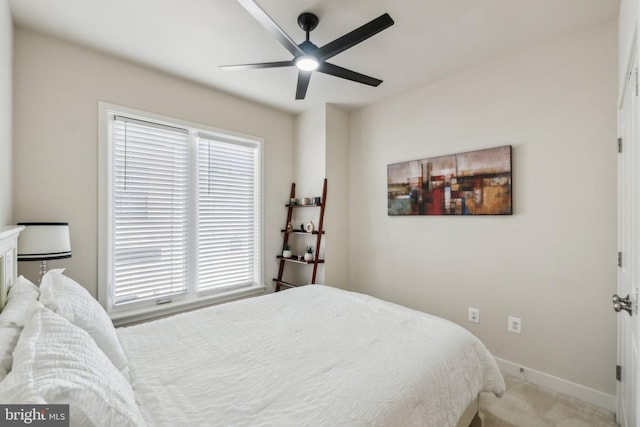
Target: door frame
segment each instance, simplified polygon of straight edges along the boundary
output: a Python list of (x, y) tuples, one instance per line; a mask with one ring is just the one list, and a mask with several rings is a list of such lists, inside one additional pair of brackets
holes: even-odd
[[(640, 341), (640, 327), (638, 323), (638, 283), (640, 283), (640, 221), (636, 218), (640, 213), (640, 173), (637, 172), (640, 167), (640, 111), (638, 99), (638, 84), (637, 79), (639, 55), (638, 36), (638, 19), (634, 13), (633, 34), (628, 52), (620, 52), (626, 56), (626, 62), (620, 64), (624, 69), (624, 81), (620, 86), (618, 109), (618, 134), (622, 139), (622, 154), (618, 158), (618, 250), (622, 252), (622, 266), (618, 266), (617, 293), (622, 297), (629, 293), (632, 303), (633, 316), (629, 319), (627, 313), (623, 311), (617, 314), (617, 364), (622, 367), (622, 381), (617, 381), (616, 419), (619, 424), (626, 421), (625, 427), (640, 426), (640, 408), (637, 402), (632, 402), (629, 413), (625, 415), (624, 394), (625, 390), (637, 400), (639, 395), (640, 375), (639, 354), (634, 353), (633, 343), (637, 346)], [(631, 120), (626, 120), (630, 112), (625, 112), (625, 105), (632, 110)], [(630, 281), (630, 290), (623, 287), (623, 280)], [(630, 347), (622, 347), (627, 343)], [(631, 100), (626, 98), (632, 96)], [(626, 200), (627, 195), (631, 196)]]

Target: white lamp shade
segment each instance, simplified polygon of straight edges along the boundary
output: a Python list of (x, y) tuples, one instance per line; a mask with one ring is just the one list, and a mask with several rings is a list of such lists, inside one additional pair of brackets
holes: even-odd
[(37, 261), (70, 258), (71, 254), (69, 227), (68, 223), (20, 223), (17, 225), (22, 225), (26, 227), (20, 234), (18, 238), (18, 261)]

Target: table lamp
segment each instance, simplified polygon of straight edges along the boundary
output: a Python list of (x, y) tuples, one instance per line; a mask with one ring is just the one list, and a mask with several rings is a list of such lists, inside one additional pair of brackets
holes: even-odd
[(58, 222), (23, 222), (17, 224), (25, 227), (18, 237), (18, 252), (17, 257), (18, 261), (41, 261), (39, 283), (44, 275), (47, 271), (46, 262), (49, 260), (71, 258), (70, 236), (68, 223)]

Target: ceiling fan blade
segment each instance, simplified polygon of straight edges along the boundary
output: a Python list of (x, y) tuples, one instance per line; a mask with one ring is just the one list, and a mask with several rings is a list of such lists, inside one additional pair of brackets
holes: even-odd
[(310, 78), (312, 73), (309, 71), (299, 71), (298, 78), (296, 93), (296, 100), (300, 100), (305, 98), (308, 86), (309, 86)]
[(379, 17), (333, 41), (321, 47), (318, 52), (318, 57), (322, 60), (326, 60), (363, 41), (391, 26), (395, 23), (387, 12)]
[(294, 59), (289, 61), (272, 62), (264, 63), (244, 64), (220, 66), (221, 69), (226, 70), (233, 70), (231, 71), (240, 70), (260, 69), (267, 68), (276, 68), (281, 67), (294, 66), (295, 64)]
[(254, 0), (237, 0), (253, 17), (277, 39), (292, 55), (296, 56), (304, 54), (304, 53), (297, 45), (275, 22)]
[(358, 73), (354, 71), (350, 70), (325, 62), (323, 62), (318, 67), (317, 71), (330, 75), (338, 77), (360, 83), (372, 86), (376, 86), (380, 85), (383, 81), (375, 78)]

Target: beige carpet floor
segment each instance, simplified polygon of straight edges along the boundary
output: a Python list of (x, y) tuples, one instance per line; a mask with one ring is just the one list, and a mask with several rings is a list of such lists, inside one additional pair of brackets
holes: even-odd
[(614, 414), (606, 410), (574, 398), (551, 391), (527, 382), (523, 379), (512, 376), (505, 376), (508, 391), (500, 398), (496, 398), (493, 394), (482, 393), (480, 400), (480, 406), (485, 418), (485, 427), (616, 427)]

